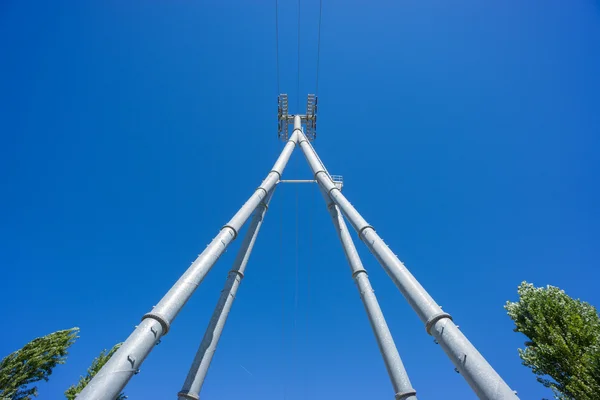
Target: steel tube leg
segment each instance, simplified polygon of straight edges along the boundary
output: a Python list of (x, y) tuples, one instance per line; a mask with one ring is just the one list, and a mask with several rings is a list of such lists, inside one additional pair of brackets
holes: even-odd
[(192, 399), (198, 400), (201, 389), (209, 368), (225, 324), (240, 284), (244, 276), (245, 270), (247, 264), (269, 203), (271, 197), (275, 189), (272, 190), (266, 200), (258, 206), (255, 212), (241, 246), (234, 262), (208, 326), (183, 386), (182, 390), (177, 394), (180, 400)]
[(372, 226), (368, 224), (334, 184), (312, 146), (304, 135), (300, 133), (299, 144), (320, 186), (348, 219), (356, 230), (363, 241), (375, 256), (425, 325), (427, 332), (434, 336), (452, 362), (474, 391), (482, 399), (500, 400), (509, 399), (517, 399), (516, 395), (492, 367), (469, 341), (453, 322), (451, 316), (443, 311), (377, 234)]
[(372, 288), (366, 271), (363, 266), (348, 229), (337, 205), (330, 203), (328, 208), (352, 272), (352, 276), (358, 288), (366, 311), (395, 392), (395, 400), (417, 400), (416, 393), (411, 384), (379, 304)]
[(223, 227), (219, 233), (154, 308), (151, 312), (144, 315), (140, 324), (126, 340), (119, 349), (80, 393), (77, 400), (112, 400), (122, 391), (132, 376), (138, 372), (141, 365), (162, 336), (168, 333), (171, 324), (208, 272), (225, 250), (231, 241), (235, 239), (239, 230), (256, 208), (265, 198), (280, 179), (284, 169), (298, 141), (300, 131), (295, 130), (276, 162), (271, 171), (254, 193), (228, 223)]

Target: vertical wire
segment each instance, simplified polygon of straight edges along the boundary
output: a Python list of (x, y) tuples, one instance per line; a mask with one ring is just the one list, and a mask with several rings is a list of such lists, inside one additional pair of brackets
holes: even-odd
[[(313, 261), (313, 223), (314, 201), (314, 194), (311, 190), (311, 196), (309, 202), (309, 216), (308, 220), (309, 224), (309, 249), (308, 262), (306, 263), (307, 275), (306, 302), (306, 317), (305, 340), (307, 349), (311, 349), (310, 342), (309, 330), (310, 312), (310, 302), (311, 288), (310, 284), (311, 272), (311, 265)], [(306, 393), (305, 398), (310, 398), (309, 385), (310, 379), (309, 375), (311, 370), (307, 368), (305, 383), (305, 387)]]
[(279, 60), (279, 56), (278, 23), (278, 0), (275, 0), (275, 32), (276, 38), (275, 36), (276, 42), (276, 66), (277, 88), (277, 95), (281, 94), (280, 89), (280, 75)]
[(318, 40), (317, 59), (316, 78), (316, 82), (315, 95), (318, 96), (319, 82), (320, 57), (321, 39), (321, 32), (322, 10), (322, 0), (320, 0), (319, 5), (319, 12), (318, 33)]
[(298, 61), (297, 62), (297, 100), (296, 109), (297, 107), (296, 113), (300, 113), (299, 105), (300, 93), (300, 0), (298, 0), (298, 27), (297, 39), (298, 43), (297, 56)]
[(298, 187), (296, 184), (295, 193), (295, 277), (294, 300), (294, 320), (292, 350), (294, 361), (293, 363), (296, 367), (295, 375), (297, 375), (299, 362), (298, 363), (297, 340), (298, 334), (297, 323), (299, 300), (299, 192)]
[(283, 207), (285, 203), (282, 196), (281, 206), (279, 208), (279, 265), (281, 284), (281, 336), (281, 367), (283, 390), (283, 399), (286, 400), (287, 390), (286, 382), (285, 343), (285, 270), (283, 264)]

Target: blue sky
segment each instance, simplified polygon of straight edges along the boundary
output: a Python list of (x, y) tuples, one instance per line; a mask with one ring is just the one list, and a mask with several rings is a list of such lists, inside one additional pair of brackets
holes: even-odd
[[(34, 4), (5, 0), (0, 7), (0, 119), (3, 125), (0, 152), (0, 301), (4, 304), (0, 356), (8, 354), (35, 337), (74, 326), (81, 327), (80, 338), (71, 350), (67, 364), (56, 368), (49, 382), (40, 385), (40, 399), (59, 399), (101, 350), (125, 339), (268, 173), (283, 144), (277, 140), (274, 2), (190, 1), (39, 1)], [(571, 295), (599, 306), (600, 191), (598, 187), (600, 133), (600, 4), (597, 0), (480, 2), (476, 0), (357, 2), (323, 0), (317, 151), (331, 172), (345, 176), (344, 192), (418, 279), (523, 400), (552, 396), (519, 361), (517, 350), (524, 342), (503, 309), (521, 281), (560, 286)], [(294, 399), (392, 399), (393, 391), (323, 201), (314, 185), (278, 187), (202, 392), (202, 398)], [(218, 263), (126, 389), (130, 399), (173, 399), (183, 382), (238, 247), (238, 240)], [(476, 399), (474, 395), (362, 243), (361, 254), (414, 387), (422, 399)], [(315, 89), (318, 0), (301, 0), (300, 92), (297, 88), (297, 2), (279, 1), (281, 90), (289, 94), (291, 113)], [(297, 151), (286, 171), (285, 178), (311, 178), (303, 157)]]

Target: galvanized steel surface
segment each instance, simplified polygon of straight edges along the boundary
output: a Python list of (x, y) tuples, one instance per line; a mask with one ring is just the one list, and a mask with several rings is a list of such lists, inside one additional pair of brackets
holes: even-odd
[(142, 318), (142, 322), (126, 340), (119, 349), (82, 391), (76, 399), (81, 400), (105, 400), (114, 399), (124, 388), (133, 375), (137, 373), (141, 365), (153, 348), (168, 331), (171, 323), (199, 285), (208, 272), (225, 250), (231, 241), (235, 239), (239, 230), (259, 204), (263, 201), (279, 180), (302, 131), (295, 129), (271, 171), (254, 193), (226, 225), (221, 230), (208, 246), (154, 308)]
[(205, 379), (225, 324), (245, 271), (246, 267), (270, 200), (275, 188), (269, 194), (266, 200), (257, 207), (240, 248), (238, 252), (210, 321), (183, 386), (178, 395), (180, 400), (191, 399), (199, 399), (200, 392)]
[(345, 197), (333, 182), (316, 152), (305, 136), (301, 134), (298, 142), (320, 186), (330, 197), (348, 219), (356, 230), (360, 237), (377, 259), (423, 322), (425, 323), (427, 332), (434, 336), (457, 369), (465, 378), (476, 394), (482, 399), (498, 400), (517, 399), (516, 395), (491, 366), (481, 355), (452, 321), (451, 316), (440, 308), (375, 231)]
[(364, 268), (343, 217), (337, 205), (330, 203), (328, 208), (352, 272), (352, 276), (357, 286), (380, 350), (394, 390), (396, 400), (417, 400), (416, 393), (412, 386), (399, 354), (392, 336), (369, 280), (367, 273)]

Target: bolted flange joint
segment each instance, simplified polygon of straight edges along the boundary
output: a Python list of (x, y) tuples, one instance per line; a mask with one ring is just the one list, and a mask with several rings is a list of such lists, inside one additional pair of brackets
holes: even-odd
[(182, 397), (186, 399), (195, 400), (199, 400), (199, 396), (197, 395), (182, 391), (178, 393), (178, 397)]
[(228, 228), (232, 230), (233, 232), (233, 240), (235, 240), (237, 238), (238, 234), (238, 232), (233, 226), (229, 225), (225, 225), (220, 229), (222, 230), (226, 228)]
[(451, 320), (452, 320), (452, 318), (450, 314), (443, 312), (436, 314), (429, 318), (425, 325), (427, 333), (431, 336), (431, 329), (436, 322), (442, 319), (447, 318)]
[(170, 328), (170, 323), (161, 315), (157, 313), (150, 312), (145, 314), (142, 318), (142, 320), (146, 319), (148, 318), (153, 319), (160, 323), (163, 329), (163, 336), (167, 334)]
[(233, 270), (230, 270), (228, 274), (234, 274), (240, 277), (240, 280), (244, 278), (244, 274), (241, 271), (232, 269)]
[(395, 400), (404, 400), (412, 396), (416, 396), (416, 391), (413, 389), (403, 392), (395, 394)]

